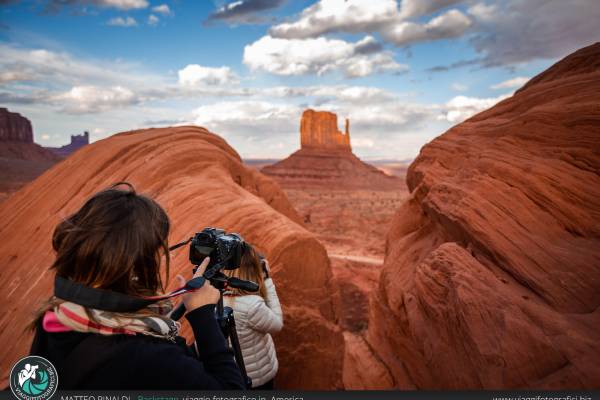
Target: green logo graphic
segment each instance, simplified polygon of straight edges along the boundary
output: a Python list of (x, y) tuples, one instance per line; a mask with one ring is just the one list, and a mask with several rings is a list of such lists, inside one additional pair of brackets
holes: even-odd
[(13, 367), (10, 374), (10, 386), (13, 393), (19, 400), (46, 400), (51, 398), (57, 390), (58, 380), (57, 371), (50, 361), (42, 357), (36, 356), (28, 356), (18, 361)]

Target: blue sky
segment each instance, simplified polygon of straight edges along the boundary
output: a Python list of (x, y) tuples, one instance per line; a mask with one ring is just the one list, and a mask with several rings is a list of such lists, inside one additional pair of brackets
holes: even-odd
[(210, 1), (174, 0), (0, 0), (0, 105), (27, 116), (33, 123), (37, 143), (53, 147), (67, 143), (69, 136), (89, 129), (93, 141), (124, 130), (191, 123), (201, 125), (226, 138), (244, 158), (282, 158), (299, 147), (298, 129), (301, 112), (305, 107), (334, 111), (341, 118), (350, 118), (352, 146), (361, 158), (409, 159), (415, 156), (422, 145), (455, 124), (511, 95), (528, 79), (575, 50), (600, 40), (600, 2), (592, 0), (499, 0), (321, 0), (317, 1), (265, 0)]

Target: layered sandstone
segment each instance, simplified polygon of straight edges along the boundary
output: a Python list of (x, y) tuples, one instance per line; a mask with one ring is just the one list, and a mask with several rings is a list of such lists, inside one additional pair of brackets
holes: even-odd
[(427, 389), (456, 388), (600, 388), (600, 116), (600, 43), (572, 54), (532, 80), (514, 96), (460, 124), (426, 145), (408, 170), (407, 182), (412, 196), (399, 210), (387, 239), (387, 253), (378, 289), (372, 294), (368, 333), (347, 351), (344, 377), (368, 386)]
[(4, 108), (0, 108), (0, 202), (14, 192), (38, 176), (57, 162), (59, 157), (35, 143), (34, 144), (32, 126), (28, 119), (17, 113), (11, 112)]
[(333, 113), (324, 111), (316, 111), (308, 109), (303, 112), (301, 119), (300, 131), (301, 135), (301, 148), (306, 149), (329, 149), (346, 150), (351, 151), (349, 128), (349, 120), (345, 119), (345, 132), (344, 134), (338, 130), (338, 124), (337, 115)]
[(38, 161), (55, 161), (59, 159), (53, 153), (34, 143), (33, 136), (32, 126), (30, 121), (18, 113), (11, 112), (4, 108), (0, 108), (0, 158), (11, 158)]
[(295, 152), (287, 158), (274, 164), (261, 168), (262, 172), (272, 177), (284, 187), (301, 189), (305, 188), (354, 189), (395, 190), (402, 186), (401, 180), (396, 177), (389, 176), (378, 169), (363, 162), (352, 153), (350, 144), (349, 121), (346, 120), (345, 135), (338, 130), (336, 114), (329, 112), (319, 112), (309, 109), (302, 114), (300, 129), (301, 149)]
[(29, 143), (33, 143), (33, 133), (30, 121), (26, 118), (17, 113), (10, 112), (5, 108), (0, 108), (0, 141), (13, 141)]
[[(8, 199), (0, 205), (0, 280), (0, 304), (4, 305), (0, 318), (1, 370), (5, 375), (16, 360), (27, 353), (31, 335), (22, 333), (35, 308), (51, 294), (53, 274), (48, 269), (53, 260), (50, 237), (54, 228), (61, 219), (78, 209), (89, 196), (115, 182), (126, 180), (132, 183), (139, 192), (151, 195), (167, 210), (171, 220), (172, 230), (169, 239), (172, 244), (183, 239), (206, 226), (216, 226), (240, 233), (268, 257), (283, 307), (285, 328), (275, 338), (280, 365), (276, 385), (283, 388), (340, 389), (344, 340), (338, 327), (330, 294), (332, 274), (326, 251), (313, 235), (299, 224), (300, 219), (284, 194), (272, 180), (244, 166), (236, 152), (221, 138), (199, 127), (187, 127), (152, 129), (122, 133), (84, 147)], [(182, 249), (173, 254), (171, 275), (192, 273), (186, 251)]]

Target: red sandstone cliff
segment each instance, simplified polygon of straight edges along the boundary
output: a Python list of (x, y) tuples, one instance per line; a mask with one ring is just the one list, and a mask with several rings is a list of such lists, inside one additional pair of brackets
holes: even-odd
[(371, 300), (369, 328), (365, 338), (356, 337), (356, 343), (348, 347), (344, 380), (357, 387), (442, 388), (600, 388), (600, 122), (600, 43), (577, 51), (538, 76), (510, 98), (455, 127), (425, 146), (409, 169), (407, 180), (412, 196), (398, 211), (388, 237), (386, 258), (379, 285)]
[[(243, 166), (238, 155), (223, 139), (197, 126), (135, 131), (119, 134), (85, 147), (21, 190), (0, 205), (0, 281), (0, 302), (2, 309), (0, 316), (0, 369), (4, 375), (16, 360), (28, 352), (31, 337), (22, 333), (36, 306), (52, 292), (52, 274), (48, 269), (53, 259), (51, 233), (60, 219), (75, 211), (88, 196), (114, 182), (126, 180), (134, 184), (138, 191), (152, 196), (167, 210), (172, 222), (171, 243), (176, 242), (207, 226), (217, 226), (240, 233), (267, 255), (283, 306), (285, 327), (275, 338), (280, 365), (277, 385), (284, 388), (331, 389), (340, 387), (344, 341), (336, 325), (330, 293), (331, 268), (325, 249), (314, 236), (297, 223), (299, 217), (283, 193), (273, 181), (259, 173)], [(186, 251), (177, 251), (172, 262), (172, 275), (191, 272)]]
[(5, 108), (0, 108), (0, 141), (16, 141), (29, 143), (33, 143), (33, 136), (32, 127), (30, 121), (26, 118), (17, 113), (10, 112)]
[(330, 112), (316, 111), (309, 109), (304, 111), (301, 120), (300, 129), (301, 149), (295, 152), (287, 158), (274, 164), (262, 168), (261, 172), (272, 177), (285, 188), (296, 188), (325, 187), (329, 189), (360, 189), (395, 190), (402, 187), (402, 183), (397, 177), (389, 176), (378, 169), (363, 162), (352, 153), (350, 144), (349, 121), (346, 120), (344, 135), (339, 131), (337, 125), (337, 115)]
[(49, 151), (34, 143), (32, 127), (30, 121), (26, 118), (17, 113), (10, 112), (5, 108), (0, 108), (0, 157), (5, 158), (11, 158), (40, 161), (57, 161), (59, 158)]
[(17, 113), (10, 112), (5, 108), (0, 108), (0, 202), (48, 169), (58, 161), (59, 157), (34, 142), (31, 121)]

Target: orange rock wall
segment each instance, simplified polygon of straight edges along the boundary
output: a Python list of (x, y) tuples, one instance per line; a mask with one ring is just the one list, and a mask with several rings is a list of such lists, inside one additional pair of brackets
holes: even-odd
[(424, 147), (409, 169), (407, 181), (412, 197), (399, 209), (387, 239), (385, 263), (377, 289), (372, 296), (368, 331), (364, 343), (349, 350), (350, 359), (362, 361), (348, 364), (343, 374), (372, 388), (388, 387), (425, 389), (530, 388), (600, 388), (600, 164), (600, 43), (578, 51), (539, 75), (512, 97), (456, 126)]
[[(240, 233), (268, 257), (272, 266), (272, 272), (284, 310), (285, 328), (275, 338), (280, 364), (276, 385), (281, 388), (332, 389), (341, 387), (342, 360), (344, 343), (342, 334), (337, 327), (330, 294), (331, 268), (325, 249), (299, 222), (299, 217), (284, 194), (272, 180), (244, 166), (236, 152), (221, 138), (199, 127), (180, 127), (126, 132), (97, 142), (83, 148), (13, 195), (0, 205), (0, 294), (0, 371), (4, 380), (14, 361), (28, 353), (31, 335), (23, 331), (39, 304), (52, 293), (53, 273), (47, 269), (54, 259), (50, 239), (54, 228), (61, 219), (77, 210), (90, 195), (118, 181), (130, 181), (139, 192), (153, 196), (167, 211), (171, 219), (172, 229), (169, 240), (174, 244), (206, 226), (216, 226)], [(191, 274), (186, 249), (173, 253), (172, 274)]]
[(337, 115), (331, 112), (319, 111), (309, 109), (304, 111), (302, 115), (300, 128), (301, 138), (301, 148), (338, 149), (351, 150), (349, 130), (349, 121), (346, 119), (345, 130), (345, 135), (338, 130), (338, 126)]

